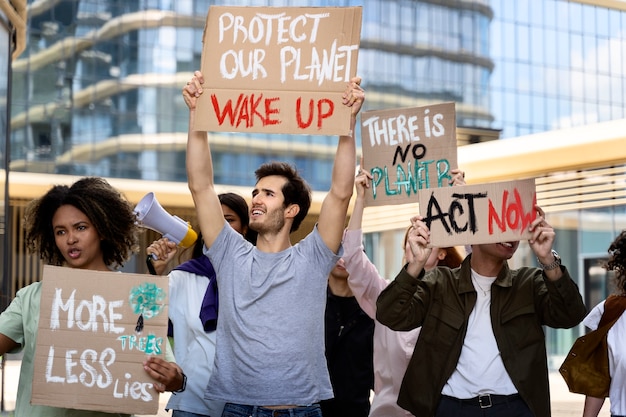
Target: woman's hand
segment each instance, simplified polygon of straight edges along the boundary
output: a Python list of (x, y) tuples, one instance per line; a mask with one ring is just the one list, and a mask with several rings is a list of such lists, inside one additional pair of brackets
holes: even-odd
[(405, 250), (405, 256), (408, 263), (406, 269), (409, 274), (414, 277), (418, 277), (422, 270), (423, 270), (432, 250), (428, 245), (430, 242), (430, 233), (429, 229), (423, 221), (423, 217), (419, 215), (411, 218), (411, 227), (408, 234)]
[(160, 393), (167, 391), (177, 391), (182, 389), (183, 387), (185, 377), (183, 372), (179, 365), (173, 362), (169, 362), (161, 358), (153, 356), (149, 356), (143, 363), (144, 369), (156, 382), (154, 385), (155, 390)]
[(167, 265), (174, 257), (177, 252), (177, 244), (166, 238), (162, 238), (155, 241), (146, 248), (146, 253), (151, 256), (151, 262), (157, 275), (164, 275)]

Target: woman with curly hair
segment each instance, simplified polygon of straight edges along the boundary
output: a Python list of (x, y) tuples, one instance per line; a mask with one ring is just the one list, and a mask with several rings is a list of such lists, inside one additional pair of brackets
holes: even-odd
[[(91, 177), (80, 179), (69, 187), (65, 185), (54, 186), (41, 198), (33, 200), (27, 207), (25, 213), (25, 223), (27, 247), (31, 253), (39, 253), (42, 260), (48, 264), (83, 269), (107, 271), (121, 267), (138, 248), (137, 243), (138, 228), (135, 223), (136, 219), (132, 206), (121, 194), (102, 178)], [(90, 240), (80, 242), (80, 246), (75, 246), (70, 232), (74, 230), (81, 236), (88, 236)], [(91, 246), (95, 237), (101, 244)], [(71, 221), (78, 221), (74, 225)]]
[[(56, 185), (43, 196), (30, 202), (26, 208), (25, 221), (27, 248), (33, 253), (39, 253), (42, 260), (47, 264), (87, 270), (108, 271), (121, 267), (138, 248), (136, 218), (131, 204), (114, 188), (102, 178), (90, 177), (78, 180), (70, 186)], [(60, 416), (111, 417), (110, 413), (41, 406), (30, 404), (34, 366), (34, 361), (41, 295), (41, 282), (36, 282), (19, 290), (14, 300), (0, 316), (0, 355), (23, 350), (23, 355), (18, 388), (15, 415), (33, 417), (44, 416), (49, 417)], [(156, 357), (159, 361), (146, 360), (144, 367), (154, 379), (153, 368), (158, 367), (162, 372), (163, 378), (154, 387), (158, 391), (179, 389), (183, 384), (182, 370), (175, 364)], [(174, 359), (170, 351), (167, 358)]]
[[(609, 364), (609, 369), (611, 380), (609, 391), (610, 407), (611, 416), (626, 416), (626, 351), (624, 347), (626, 343), (626, 316), (622, 313), (621, 317), (614, 323), (607, 333), (607, 340)], [(583, 321), (584, 325), (593, 330), (597, 328), (605, 308), (606, 301), (613, 297), (626, 297), (626, 229), (611, 243), (608, 250), (609, 258), (604, 267), (609, 271), (614, 271), (616, 292), (594, 307)], [(605, 398), (598, 398), (586, 395), (584, 407), (583, 417), (597, 417), (604, 403)]]

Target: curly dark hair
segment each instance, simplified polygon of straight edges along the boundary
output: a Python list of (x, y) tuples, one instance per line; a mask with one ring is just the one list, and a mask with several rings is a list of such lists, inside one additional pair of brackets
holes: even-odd
[(311, 189), (304, 179), (300, 176), (295, 167), (285, 162), (269, 162), (260, 166), (255, 172), (257, 182), (264, 177), (276, 175), (284, 177), (288, 180), (283, 187), (282, 191), (284, 198), (284, 203), (283, 207), (287, 207), (291, 204), (296, 204), (300, 208), (299, 212), (295, 217), (289, 232), (293, 232), (297, 230), (307, 215), (311, 204)]
[(63, 266), (65, 259), (56, 244), (52, 224), (52, 219), (58, 208), (64, 205), (69, 205), (73, 206), (85, 214), (93, 225), (101, 239), (101, 248), (105, 265), (117, 268), (123, 266), (133, 252), (137, 252), (139, 248), (137, 243), (138, 229), (136, 222), (136, 217), (131, 204), (125, 197), (105, 180), (98, 177), (87, 177), (79, 180), (70, 186), (64, 185), (57, 185), (51, 188), (45, 195), (30, 202), (26, 207), (25, 216), (26, 242), (28, 250), (32, 253), (39, 253), (42, 260), (52, 265)]
[(604, 267), (606, 270), (615, 272), (615, 282), (617, 290), (622, 294), (626, 294), (626, 230), (623, 230), (611, 244), (608, 249), (609, 257), (608, 261), (605, 263)]

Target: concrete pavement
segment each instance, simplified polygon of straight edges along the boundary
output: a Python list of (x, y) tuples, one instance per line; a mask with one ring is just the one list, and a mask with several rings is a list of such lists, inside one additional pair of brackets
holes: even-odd
[[(564, 381), (558, 372), (552, 372), (550, 375), (550, 384), (552, 408), (552, 417), (581, 417), (584, 403), (584, 396), (577, 394), (570, 393)], [(5, 410), (0, 415), (5, 416), (13, 415), (10, 411), (14, 410), (17, 387), (19, 376), (19, 369), (21, 362), (19, 359), (8, 359), (4, 371), (4, 400)], [(159, 412), (156, 416), (160, 417), (171, 416), (171, 412), (165, 412), (165, 406), (170, 394), (161, 395)], [(600, 417), (610, 417), (609, 406), (609, 402), (607, 399), (600, 413)]]
[[(551, 372), (549, 377), (550, 383), (552, 414), (553, 417), (582, 417), (585, 396), (569, 392), (566, 383), (558, 372)], [(610, 417), (610, 406), (608, 398), (599, 414), (600, 417)]]

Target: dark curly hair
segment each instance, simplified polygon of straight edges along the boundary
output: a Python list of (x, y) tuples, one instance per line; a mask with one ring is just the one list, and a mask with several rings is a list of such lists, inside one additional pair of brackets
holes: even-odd
[(609, 257), (608, 261), (605, 263), (604, 267), (606, 270), (615, 272), (615, 282), (618, 292), (622, 294), (626, 294), (626, 230), (623, 230), (611, 244), (608, 249)]
[(133, 252), (137, 252), (139, 248), (137, 243), (138, 229), (136, 222), (136, 216), (130, 203), (125, 197), (105, 180), (97, 177), (87, 177), (79, 180), (70, 186), (62, 185), (57, 185), (50, 189), (45, 195), (30, 202), (26, 207), (25, 214), (26, 243), (28, 250), (32, 253), (39, 252), (40, 258), (49, 264), (60, 266), (66, 261), (56, 244), (52, 224), (52, 219), (58, 208), (64, 205), (69, 205), (73, 206), (85, 214), (93, 225), (101, 239), (101, 248), (105, 265), (117, 268), (123, 266)]
[(294, 232), (298, 229), (308, 213), (311, 203), (311, 190), (309, 186), (292, 165), (282, 162), (269, 162), (260, 166), (255, 172), (257, 182), (264, 177), (276, 175), (284, 177), (288, 180), (283, 187), (282, 191), (284, 198), (284, 203), (283, 207), (287, 207), (291, 204), (295, 204), (299, 206), (299, 213), (295, 216), (290, 232)]

